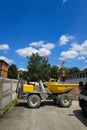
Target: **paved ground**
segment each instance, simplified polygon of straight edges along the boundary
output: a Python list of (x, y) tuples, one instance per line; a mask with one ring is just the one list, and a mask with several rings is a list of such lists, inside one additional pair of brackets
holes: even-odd
[(27, 108), (27, 107), (26, 103), (20, 103), (15, 107), (12, 109), (2, 117), (0, 119), (0, 130), (87, 130), (87, 120), (82, 114), (77, 101), (73, 101), (73, 103), (71, 107), (69, 108), (60, 108), (56, 106), (55, 105), (52, 101), (47, 101), (49, 102), (43, 102), (40, 108), (38, 109), (31, 109)]

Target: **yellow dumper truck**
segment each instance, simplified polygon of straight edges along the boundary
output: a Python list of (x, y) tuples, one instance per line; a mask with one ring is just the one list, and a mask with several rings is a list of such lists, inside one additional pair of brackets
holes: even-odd
[[(22, 83), (24, 82), (20, 79), (18, 83), (16, 91), (18, 94), (18, 98), (21, 99), (26, 99), (29, 107), (32, 108), (36, 108), (40, 107), (41, 103), (41, 100), (45, 100), (49, 99), (53, 100), (56, 104), (57, 105), (63, 107), (70, 107), (71, 103), (72, 103), (72, 99), (71, 98), (68, 94), (68, 92), (72, 90), (74, 88), (78, 86), (78, 84), (73, 84), (63, 83), (59, 83), (56, 81), (51, 82), (47, 82), (43, 83), (40, 79), (39, 84), (39, 90), (35, 89), (37, 87), (35, 86), (37, 85), (33, 84), (28, 83), (30, 84)], [(48, 89), (50, 91), (47, 91), (47, 87)]]

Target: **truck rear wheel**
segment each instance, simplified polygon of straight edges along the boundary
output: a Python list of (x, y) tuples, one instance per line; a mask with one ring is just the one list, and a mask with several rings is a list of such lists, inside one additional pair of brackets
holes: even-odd
[(36, 108), (40, 107), (41, 101), (41, 99), (39, 95), (33, 94), (29, 96), (28, 101), (28, 106), (31, 108)]
[(71, 97), (67, 94), (62, 94), (60, 97), (60, 106), (63, 107), (70, 107), (70, 106), (72, 102), (72, 101)]

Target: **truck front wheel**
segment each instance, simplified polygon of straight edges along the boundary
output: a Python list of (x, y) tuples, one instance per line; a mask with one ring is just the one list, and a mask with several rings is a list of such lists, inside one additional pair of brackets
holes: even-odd
[(36, 108), (40, 107), (41, 101), (41, 99), (39, 95), (33, 94), (29, 96), (28, 99), (28, 106), (31, 108)]

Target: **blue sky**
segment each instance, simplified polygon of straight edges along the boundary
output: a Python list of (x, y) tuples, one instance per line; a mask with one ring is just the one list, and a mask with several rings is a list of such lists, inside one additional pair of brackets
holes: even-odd
[(66, 61), (64, 65), (69, 68), (75, 66), (81, 69), (81, 70), (87, 67), (87, 0), (0, 0), (0, 59), (2, 59), (6, 61), (11, 65), (12, 64), (16, 64), (18, 68), (22, 68), (26, 69), (27, 63), (28, 61), (26, 57), (32, 55), (30, 54), (38, 52), (41, 56), (43, 56), (49, 57), (49, 63), (52, 65), (61, 65), (62, 61)]

